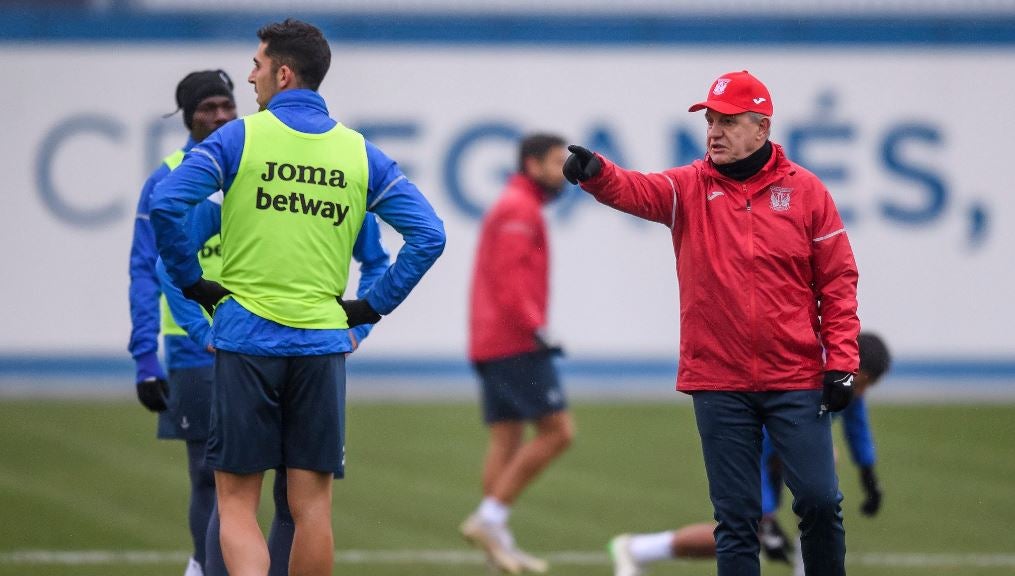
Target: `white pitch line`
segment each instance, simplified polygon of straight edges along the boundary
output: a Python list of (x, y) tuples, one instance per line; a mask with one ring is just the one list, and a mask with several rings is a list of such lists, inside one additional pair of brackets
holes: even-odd
[[(182, 551), (143, 551), (83, 550), (75, 551), (46, 550), (20, 550), (0, 553), (0, 565), (145, 565), (180, 564), (186, 562), (191, 553)], [(853, 565), (889, 567), (951, 568), (975, 567), (980, 568), (1015, 568), (1015, 553), (852, 553), (847, 555), (847, 563)], [(486, 562), (484, 555), (476, 551), (460, 550), (335, 550), (335, 564), (375, 564), (482, 565)], [(556, 551), (544, 555), (551, 564), (576, 566), (608, 565), (610, 559), (605, 552), (581, 551)], [(700, 561), (688, 560), (682, 562), (691, 563)]]

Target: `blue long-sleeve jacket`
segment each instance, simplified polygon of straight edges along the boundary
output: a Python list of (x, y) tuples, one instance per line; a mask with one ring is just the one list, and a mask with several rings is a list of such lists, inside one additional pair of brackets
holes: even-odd
[[(859, 468), (872, 467), (876, 462), (876, 455), (873, 437), (864, 398), (861, 396), (854, 399), (840, 414), (842, 418), (835, 418), (842, 422), (844, 435), (848, 445), (853, 462)], [(773, 481), (768, 465), (769, 459), (776, 453), (766, 430), (763, 436), (761, 468), (762, 472), (762, 512), (767, 515), (775, 512), (779, 506), (781, 487), (781, 482)]]
[[(158, 248), (173, 283), (179, 286), (191, 286), (201, 277), (201, 270), (194, 252), (189, 251), (185, 223), (192, 208), (220, 188), (227, 193), (237, 174), (244, 145), (245, 128), (242, 120), (235, 120), (222, 127), (189, 152), (180, 166), (166, 177), (155, 190), (150, 213)], [(369, 174), (366, 206), (401, 234), (405, 242), (393, 263), (366, 293), (365, 298), (377, 313), (388, 314), (401, 303), (443, 251), (445, 236), (443, 225), (424, 196), (402, 173), (397, 164), (370, 142), (365, 143)], [(217, 307), (214, 332), (214, 346), (219, 349), (248, 354), (275, 356), (327, 354), (350, 351), (347, 343), (342, 343), (341, 330), (311, 330), (286, 327), (248, 312), (231, 298)], [(301, 89), (279, 92), (269, 104), (268, 110), (289, 127), (300, 132), (319, 134), (332, 129), (336, 125), (319, 93)]]
[[(128, 349), (135, 361), (138, 381), (153, 377), (166, 378), (158, 357), (158, 338), (161, 329), (160, 298), (162, 291), (156, 271), (157, 254), (154, 231), (149, 218), (152, 191), (171, 172), (166, 163), (160, 163), (143, 185), (138, 202), (130, 254), (129, 273), (130, 277), (129, 298), (132, 327)], [(163, 337), (168, 369), (185, 368), (211, 364), (213, 358), (205, 349), (194, 344), (185, 336), (167, 335)], [(196, 143), (190, 138), (183, 149), (188, 152)]]
[[(157, 272), (170, 309), (178, 325), (184, 329), (193, 342), (204, 349), (213, 344), (212, 327), (199, 304), (183, 295), (182, 290), (174, 285), (170, 279), (163, 262), (160, 258), (157, 263)], [(360, 276), (357, 296), (363, 297), (377, 279), (383, 275), (390, 262), (390, 256), (381, 243), (380, 228), (375, 215), (367, 214), (353, 248), (353, 258), (360, 263)], [(201, 246), (221, 230), (221, 208), (218, 202), (207, 200), (194, 209), (188, 222), (188, 232), (194, 246)], [(343, 332), (343, 336), (354, 350), (369, 334), (374, 325), (364, 324)]]

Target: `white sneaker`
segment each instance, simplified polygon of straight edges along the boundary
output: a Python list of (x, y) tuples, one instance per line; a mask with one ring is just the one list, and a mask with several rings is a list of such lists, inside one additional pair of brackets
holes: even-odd
[(512, 553), (519, 562), (523, 570), (534, 573), (543, 574), (547, 572), (549, 568), (549, 564), (546, 560), (533, 556), (520, 549), (521, 548), (514, 547)]
[(641, 576), (643, 573), (641, 566), (636, 562), (630, 552), (630, 542), (631, 538), (630, 534), (622, 534), (613, 538), (608, 545), (608, 549), (614, 565), (614, 576)]
[(184, 576), (204, 576), (202, 567), (194, 558), (190, 558)]
[(471, 514), (460, 526), (459, 531), (467, 541), (485, 551), (490, 561), (498, 568), (510, 574), (520, 574), (523, 570), (521, 560), (516, 556), (513, 543), (513, 538), (505, 525), (497, 525), (484, 522), (475, 514)]

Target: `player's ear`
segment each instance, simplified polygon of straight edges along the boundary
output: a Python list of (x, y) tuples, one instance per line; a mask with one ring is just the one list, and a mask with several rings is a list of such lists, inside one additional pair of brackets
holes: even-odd
[(294, 72), (287, 64), (283, 64), (278, 67), (276, 74), (277, 82), (280, 88), (287, 88), (294, 87), (296, 81)]

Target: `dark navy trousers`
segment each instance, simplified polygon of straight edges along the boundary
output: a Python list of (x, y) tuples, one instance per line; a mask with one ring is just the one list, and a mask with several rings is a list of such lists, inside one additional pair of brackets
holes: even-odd
[(761, 514), (760, 460), (762, 447), (762, 425), (766, 428), (782, 461), (785, 482), (794, 496), (793, 509), (800, 519), (801, 549), (808, 576), (839, 576), (845, 574), (845, 535), (840, 504), (842, 499), (835, 470), (831, 431), (831, 414), (818, 415), (821, 390), (782, 392), (753, 392), (701, 391), (692, 393), (696, 421), (701, 440), (711, 500), (718, 525), (715, 530), (719, 576), (756, 576), (760, 574), (758, 524)]

